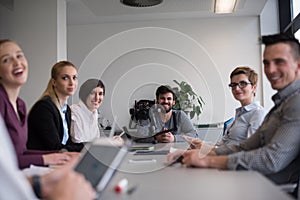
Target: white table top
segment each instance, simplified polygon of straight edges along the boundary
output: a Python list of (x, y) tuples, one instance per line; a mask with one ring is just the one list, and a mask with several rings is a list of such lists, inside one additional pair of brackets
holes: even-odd
[[(283, 200), (292, 198), (280, 190), (270, 181), (262, 175), (257, 172), (251, 171), (227, 171), (211, 169), (187, 168), (179, 164), (172, 166), (166, 166), (166, 155), (133, 155), (133, 153), (129, 153), (105, 190), (101, 196), (101, 199), (109, 200), (128, 199), (134, 200), (149, 199), (202, 199), (217, 200), (222, 199), (227, 200)], [(123, 178), (128, 179), (128, 188), (136, 187), (135, 191), (130, 194), (125, 193), (119, 194), (114, 191), (114, 186)], [(132, 159), (142, 159), (151, 159), (155, 160), (144, 163), (140, 162), (131, 162)], [(167, 145), (162, 148), (169, 148)]]

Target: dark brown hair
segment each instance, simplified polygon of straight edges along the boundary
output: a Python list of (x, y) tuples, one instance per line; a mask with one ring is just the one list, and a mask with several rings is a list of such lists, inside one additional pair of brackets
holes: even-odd
[(166, 85), (161, 85), (161, 86), (157, 88), (156, 93), (156, 100), (158, 100), (159, 96), (159, 95), (168, 93), (172, 93), (173, 97), (173, 100), (176, 100), (176, 96), (173, 90), (170, 86)]

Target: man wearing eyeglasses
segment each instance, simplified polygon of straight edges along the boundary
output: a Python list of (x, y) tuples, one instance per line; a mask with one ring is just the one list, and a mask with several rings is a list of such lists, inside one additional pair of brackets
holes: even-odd
[[(299, 41), (292, 36), (281, 34), (262, 36), (262, 41), (265, 46), (263, 57), (264, 71), (273, 89), (278, 91), (272, 98), (275, 105), (268, 113), (259, 129), (249, 138), (239, 145), (231, 145), (213, 149), (207, 156), (201, 155), (199, 149), (195, 149), (184, 152), (182, 161), (186, 166), (205, 167), (233, 170), (254, 170), (260, 172), (273, 181), (278, 184), (293, 183), (297, 181), (300, 169), (300, 73), (300, 46)], [(176, 153), (168, 155), (168, 161), (174, 160)], [(239, 83), (238, 85), (244, 85), (247, 83)], [(203, 146), (202, 142), (198, 147)]]

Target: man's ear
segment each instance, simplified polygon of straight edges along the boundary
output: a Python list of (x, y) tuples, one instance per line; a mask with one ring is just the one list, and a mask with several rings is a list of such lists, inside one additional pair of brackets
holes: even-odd
[(297, 61), (297, 68), (296, 73), (298, 74), (296, 74), (299, 78), (300, 76), (300, 57)]

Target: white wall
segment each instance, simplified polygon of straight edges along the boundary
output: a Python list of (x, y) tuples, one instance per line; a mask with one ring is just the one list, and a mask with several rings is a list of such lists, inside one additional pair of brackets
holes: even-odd
[[(238, 18), (222, 17), (223, 18), (205, 19), (169, 20), (126, 23), (117, 23), (93, 25), (77, 25), (68, 27), (68, 58), (74, 62), (80, 68), (79, 73), (80, 83), (91, 77), (101, 78), (107, 86), (105, 101), (102, 106), (102, 112), (111, 120), (113, 116), (117, 116), (119, 125), (129, 124), (129, 109), (133, 104), (135, 99), (147, 98), (154, 99), (155, 90), (159, 84), (167, 84), (174, 86), (173, 79), (188, 81), (200, 96), (201, 95), (205, 102), (204, 110), (200, 117), (199, 123), (207, 123), (220, 122), (234, 115), (234, 110), (239, 104), (234, 100), (228, 87), (230, 73), (235, 67), (243, 65), (250, 66), (259, 72), (261, 63), (259, 38), (260, 34), (259, 17), (242, 17)], [(257, 100), (262, 101), (261, 92), (258, 91)], [(74, 98), (74, 103), (78, 99), (76, 94)], [(261, 91), (261, 87), (257, 88)]]
[[(39, 97), (44, 90), (50, 77), (50, 70), (54, 63), (62, 59), (66, 59), (66, 15), (65, 0), (14, 0), (14, 9), (10, 10), (0, 6), (1, 16), (1, 28), (0, 26), (1, 37), (9, 38), (17, 41), (24, 51), (29, 63), (29, 77), (27, 83), (22, 88), (20, 95), (26, 102), (28, 110)], [(60, 18), (58, 21), (58, 15)]]
[[(276, 0), (268, 0), (262, 12), (260, 17), (261, 29), (261, 35), (268, 35), (278, 33), (280, 32), (279, 24), (278, 9), (278, 1)], [(267, 76), (263, 76), (263, 97), (264, 107), (268, 110), (273, 107), (274, 103), (271, 99), (272, 95), (275, 94), (276, 91), (272, 89), (269, 82), (266, 77)], [(265, 46), (262, 46), (261, 50), (262, 54)], [(261, 72), (263, 75), (263, 65), (261, 68)]]
[(13, 12), (12, 10), (8, 8), (3, 6), (0, 3), (0, 38), (10, 38), (12, 34), (12, 24), (13, 24), (12, 20)]
[[(129, 119), (128, 109), (132, 106), (133, 100), (144, 97), (154, 99), (154, 91), (159, 84), (170, 84), (174, 86), (173, 79), (188, 81), (205, 100), (204, 111), (200, 118), (200, 123), (207, 123), (223, 121), (234, 114), (234, 109), (239, 105), (232, 97), (231, 93), (227, 86), (230, 72), (237, 66), (248, 65), (260, 72), (260, 81), (263, 76), (261, 61), (261, 45), (257, 42), (261, 34), (278, 32), (277, 5), (277, 0), (268, 0), (261, 16), (233, 18), (227, 17), (208, 19), (167, 20), (124, 23), (98, 24), (67, 27), (67, 34), (64, 26), (66, 22), (65, 7), (65, 0), (14, 0), (15, 10), (9, 10), (0, 6), (0, 37), (15, 39), (22, 47), (29, 61), (30, 70), (28, 83), (22, 88), (21, 96), (27, 104), (28, 108), (35, 102), (46, 86), (52, 65), (57, 61), (65, 58), (66, 52), (66, 41), (67, 37), (68, 59), (80, 68), (80, 83), (91, 76), (103, 79), (107, 87), (107, 95), (101, 111), (111, 120), (113, 115), (117, 115), (121, 126)], [(257, 101), (267, 102), (272, 91), (265, 79), (262, 87), (258, 87)], [(78, 99), (76, 93), (74, 103)]]

